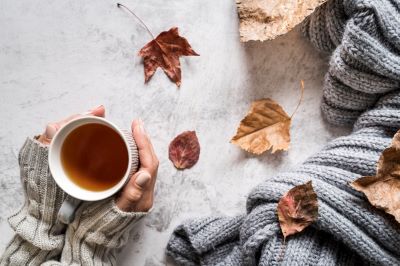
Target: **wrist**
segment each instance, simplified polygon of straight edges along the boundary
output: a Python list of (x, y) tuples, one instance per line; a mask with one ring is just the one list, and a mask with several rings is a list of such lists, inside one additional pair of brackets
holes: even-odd
[(117, 208), (124, 212), (139, 212), (144, 213), (148, 212), (152, 209), (153, 203), (153, 197), (143, 197), (143, 195), (134, 193), (130, 195), (127, 195), (123, 193), (118, 195), (115, 199), (115, 203), (114, 203), (116, 207)]
[[(82, 242), (91, 243), (91, 245), (97, 245), (112, 248), (123, 245), (127, 239), (123, 237), (136, 223), (148, 213), (141, 212), (126, 212), (119, 209), (116, 204), (114, 199), (106, 199), (98, 202), (84, 202), (78, 209), (73, 223), (68, 230), (76, 231), (73, 234), (77, 242)], [(111, 242), (110, 239), (114, 239)]]
[(116, 208), (117, 208), (123, 212), (128, 212), (126, 213), (135, 212), (147, 212), (147, 210), (141, 209), (136, 202), (132, 202), (132, 201), (124, 197), (120, 197), (122, 196), (115, 198), (115, 204)]

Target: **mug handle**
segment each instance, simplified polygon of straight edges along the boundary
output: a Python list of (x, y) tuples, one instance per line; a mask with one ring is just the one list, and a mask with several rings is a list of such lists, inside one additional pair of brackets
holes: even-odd
[(79, 206), (81, 202), (81, 200), (80, 200), (68, 195), (63, 202), (59, 210), (57, 218), (61, 223), (68, 224), (72, 223), (75, 217), (75, 211)]

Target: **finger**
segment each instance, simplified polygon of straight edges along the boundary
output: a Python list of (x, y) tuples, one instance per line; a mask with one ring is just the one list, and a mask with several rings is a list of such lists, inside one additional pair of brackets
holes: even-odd
[(90, 110), (83, 114), (76, 114), (69, 117), (58, 122), (54, 123), (49, 123), (46, 127), (45, 132), (43, 138), (46, 143), (51, 141), (57, 131), (68, 122), (76, 118), (86, 115), (91, 115), (100, 117), (104, 117), (105, 115), (105, 107), (102, 105), (99, 106), (94, 108)]
[(64, 125), (70, 121), (79, 117), (84, 116), (81, 114), (76, 114), (72, 115), (56, 123), (60, 126), (59, 127), (65, 126)]
[(141, 190), (144, 190), (151, 179), (151, 177), (150, 173), (144, 170), (140, 170), (139, 172), (134, 175), (134, 184), (135, 188), (137, 188)]
[(153, 157), (153, 153), (150, 141), (144, 128), (143, 123), (141, 120), (137, 119), (132, 122), (132, 133), (138, 148), (141, 167), (146, 168), (152, 167)]
[(99, 117), (104, 117), (105, 115), (105, 107), (102, 105), (99, 106), (90, 110), (86, 113), (84, 114), (87, 115), (91, 115)]
[(44, 136), (47, 140), (51, 140), (55, 135), (56, 132), (68, 122), (80, 116), (82, 116), (78, 114), (75, 114), (65, 119), (55, 123), (49, 123), (46, 127), (44, 134)]
[(79, 117), (88, 116), (93, 116), (104, 117), (105, 115), (105, 107), (102, 105), (100, 105), (81, 114), (75, 114), (64, 119), (57, 123), (61, 126), (65, 125), (68, 122)]
[(59, 125), (56, 123), (49, 123), (46, 127), (45, 134), (44, 134), (46, 138), (50, 140), (54, 137), (55, 133), (59, 130)]
[(117, 204), (120, 209), (128, 211), (133, 209), (136, 203), (138, 203), (141, 199), (151, 178), (150, 174), (146, 171), (143, 170), (136, 173), (130, 180), (127, 185), (123, 189), (121, 194), (117, 200)]

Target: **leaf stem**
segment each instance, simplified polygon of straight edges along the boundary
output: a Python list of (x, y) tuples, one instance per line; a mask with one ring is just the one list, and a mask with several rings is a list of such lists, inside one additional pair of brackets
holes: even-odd
[(301, 85), (301, 95), (298, 103), (294, 111), (290, 117), (290, 119), (292, 119), (294, 115), (297, 111), (303, 99), (304, 91), (304, 81), (302, 80), (300, 81)]
[(140, 17), (135, 14), (134, 12), (124, 5), (119, 3), (117, 3), (117, 7), (119, 8), (123, 7), (124, 8), (135, 17), (139, 20), (140, 23), (144, 26), (147, 31), (151, 36), (154, 41), (155, 37), (154, 36), (147, 26), (140, 18)]

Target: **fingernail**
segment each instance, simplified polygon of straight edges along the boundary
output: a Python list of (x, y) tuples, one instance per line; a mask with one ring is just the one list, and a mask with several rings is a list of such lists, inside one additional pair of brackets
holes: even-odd
[(48, 125), (48, 128), (47, 126), (45, 134), (46, 138), (51, 139), (53, 138), (57, 131), (57, 129), (55, 125)]
[(148, 183), (148, 182), (151, 178), (149, 174), (145, 172), (141, 172), (136, 178), (135, 182), (138, 186), (142, 187)]
[(144, 128), (144, 124), (143, 122), (139, 117), (138, 122), (138, 126), (140, 133), (145, 134), (146, 134), (146, 132)]

